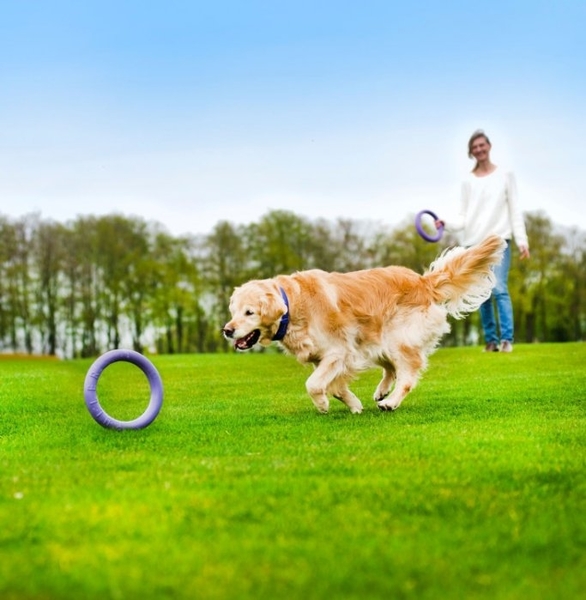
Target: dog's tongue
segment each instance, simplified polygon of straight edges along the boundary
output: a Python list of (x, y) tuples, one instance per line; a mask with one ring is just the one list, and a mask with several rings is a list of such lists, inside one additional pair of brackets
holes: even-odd
[(260, 330), (255, 330), (246, 336), (235, 341), (234, 345), (236, 349), (243, 350), (247, 350), (251, 348), (258, 340), (260, 336)]
[(242, 338), (235, 341), (234, 346), (238, 349), (247, 349), (247, 341), (248, 337), (244, 338)]

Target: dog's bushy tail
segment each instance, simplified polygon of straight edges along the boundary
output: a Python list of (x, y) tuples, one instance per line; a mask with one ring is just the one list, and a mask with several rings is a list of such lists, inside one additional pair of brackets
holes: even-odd
[(431, 295), (436, 303), (445, 305), (449, 314), (457, 318), (462, 318), (467, 314), (478, 309), (483, 302), (489, 298), (496, 281), (492, 268), (501, 262), (506, 245), (505, 241), (497, 235), (488, 237), (478, 245), (469, 248), (457, 247), (444, 251), (431, 265), (423, 277), (429, 286)]

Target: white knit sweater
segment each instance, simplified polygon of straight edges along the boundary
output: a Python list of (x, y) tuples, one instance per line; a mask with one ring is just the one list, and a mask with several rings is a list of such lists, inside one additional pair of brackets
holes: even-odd
[(513, 173), (497, 167), (491, 174), (479, 178), (470, 172), (462, 184), (460, 210), (458, 216), (445, 222), (447, 230), (461, 231), (461, 243), (465, 246), (475, 245), (491, 234), (497, 234), (506, 239), (514, 238), (517, 246), (529, 246), (523, 217), (518, 204), (516, 181)]

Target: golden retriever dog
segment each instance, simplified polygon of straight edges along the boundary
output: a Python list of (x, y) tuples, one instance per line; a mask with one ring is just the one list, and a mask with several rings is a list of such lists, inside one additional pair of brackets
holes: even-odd
[(352, 413), (360, 413), (364, 407), (348, 386), (358, 373), (376, 366), (382, 367), (383, 376), (373, 396), (380, 410), (395, 410), (414, 387), (427, 364), (428, 357), (437, 346), (442, 336), (451, 330), (446, 316), (461, 318), (478, 308), (490, 295), (495, 282), (492, 267), (500, 262), (506, 243), (498, 236), (491, 236), (471, 248), (454, 247), (440, 255), (423, 275), (404, 267), (390, 266), (345, 273), (309, 270), (262, 280), (252, 280), (235, 289), (230, 300), (231, 319), (222, 330), (225, 338), (232, 341), (236, 350), (246, 351), (258, 343), (266, 347), (276, 340), (301, 362), (313, 364), (314, 369), (305, 386), (316, 408), (323, 413), (328, 412), (330, 395), (346, 404)]

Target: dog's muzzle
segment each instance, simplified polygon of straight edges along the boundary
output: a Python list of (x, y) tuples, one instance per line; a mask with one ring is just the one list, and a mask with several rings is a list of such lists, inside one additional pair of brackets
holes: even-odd
[(245, 351), (250, 349), (259, 341), (261, 334), (260, 329), (255, 329), (245, 336), (237, 339), (234, 337), (236, 329), (229, 327), (223, 327), (222, 333), (225, 339), (233, 341), (234, 348), (239, 351)]

